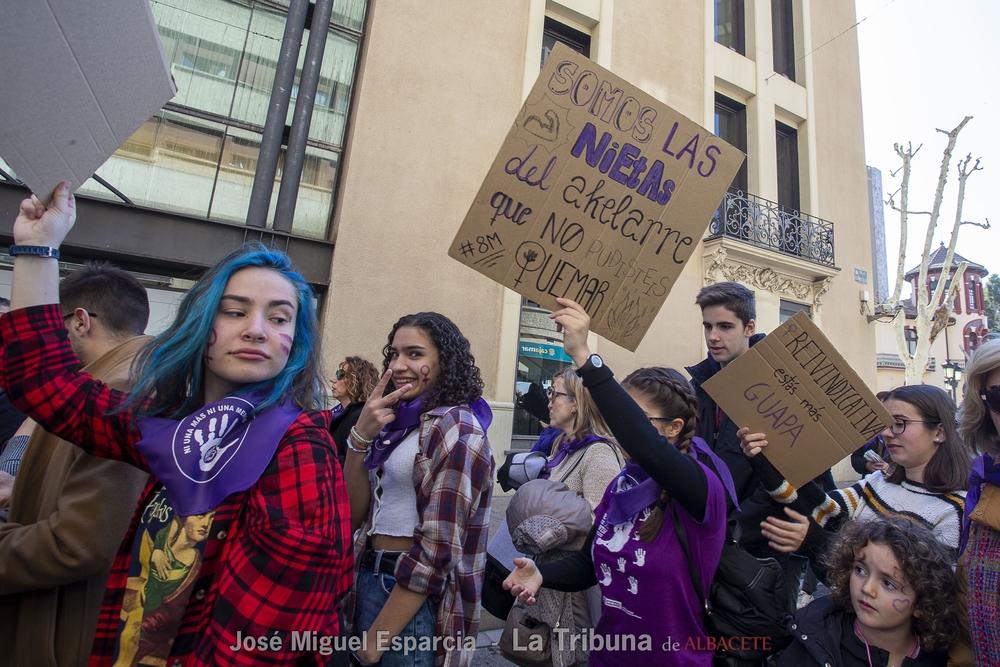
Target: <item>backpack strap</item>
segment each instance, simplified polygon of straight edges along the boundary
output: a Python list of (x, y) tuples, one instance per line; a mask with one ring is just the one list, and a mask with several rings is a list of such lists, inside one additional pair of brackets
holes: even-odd
[(712, 616), (712, 610), (710, 601), (706, 594), (702, 584), (701, 578), (696, 569), (690, 554), (686, 532), (678, 517), (675, 504), (671, 498), (670, 502), (673, 524), (678, 541), (685, 555), (687, 562), (689, 571), (689, 575), (696, 594), (699, 599), (703, 601), (703, 611), (707, 619)]

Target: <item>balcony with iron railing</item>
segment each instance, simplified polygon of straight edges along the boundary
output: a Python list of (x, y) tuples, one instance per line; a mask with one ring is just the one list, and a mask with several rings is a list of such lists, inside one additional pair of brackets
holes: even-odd
[(725, 195), (711, 223), (706, 241), (722, 238), (730, 238), (827, 267), (834, 267), (834, 223), (791, 210), (776, 203), (739, 190), (730, 190)]

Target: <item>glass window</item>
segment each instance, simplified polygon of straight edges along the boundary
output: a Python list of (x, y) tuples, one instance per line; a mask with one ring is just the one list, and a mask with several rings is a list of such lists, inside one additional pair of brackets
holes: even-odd
[(252, 11), (249, 7), (224, 0), (201, 0), (194, 12), (188, 0), (153, 0), (152, 7), (157, 26), (178, 91), (172, 103), (226, 116), (230, 115), (238, 71)]
[(590, 57), (591, 36), (570, 27), (550, 17), (546, 17), (544, 22), (543, 41), (540, 67), (543, 67), (551, 51), (557, 42), (561, 42), (570, 48), (586, 57)]
[(779, 324), (783, 323), (794, 316), (799, 312), (804, 312), (811, 320), (811, 307), (805, 304), (798, 303), (784, 300), (780, 300), (779, 311)]
[(917, 333), (915, 327), (908, 326), (904, 328), (904, 337), (909, 354), (912, 355), (915, 353), (917, 344)]
[[(746, 111), (744, 106), (728, 98), (717, 94), (715, 108), (715, 134), (733, 146), (746, 153), (747, 145)], [(729, 188), (747, 193), (747, 161), (745, 159)]]
[(969, 311), (978, 310), (978, 306), (976, 298), (976, 284), (973, 280), (968, 283), (968, 299)]
[(794, 24), (792, 7), (794, 0), (771, 0), (772, 18), (773, 62), (774, 71), (785, 76), (795, 82)]
[(778, 203), (787, 211), (797, 213), (800, 209), (799, 172), (797, 136), (797, 130), (776, 121), (776, 138), (778, 193)]
[[(148, 121), (98, 170), (98, 174), (139, 205), (207, 218), (226, 129), (222, 124), (162, 109)], [(92, 179), (88, 179), (80, 189), (81, 193), (107, 199), (119, 200), (116, 196)]]
[(745, 55), (745, 33), (744, 24), (745, 0), (715, 0), (715, 41), (735, 51), (741, 55)]
[[(254, 0), (152, 0), (153, 13), (179, 92), (167, 106), (141, 127), (97, 172), (137, 204), (235, 223), (245, 222), (259, 150), (287, 16), (288, 0), (265, 3)], [(359, 47), (357, 32), (362, 28), (367, 0), (335, 0), (316, 95), (292, 233), (325, 239), (332, 208), (334, 186), (339, 167), (339, 147), (343, 144)], [(303, 37), (286, 124), (292, 121), (308, 33)], [(84, 193), (108, 199), (118, 198), (92, 179), (81, 188)], [(281, 149), (268, 222), (272, 223), (285, 149)]]

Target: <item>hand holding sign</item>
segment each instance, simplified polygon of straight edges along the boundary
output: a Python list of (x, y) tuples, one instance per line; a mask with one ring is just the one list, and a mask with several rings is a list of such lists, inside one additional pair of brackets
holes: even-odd
[(744, 427), (737, 431), (737, 435), (740, 439), (741, 448), (744, 454), (748, 458), (752, 458), (761, 452), (763, 448), (768, 445), (765, 434), (761, 433), (749, 434), (749, 428)]
[(63, 182), (55, 191), (52, 204), (47, 208), (35, 195), (21, 201), (19, 214), (14, 223), (13, 232), (15, 244), (48, 246), (58, 248), (74, 225), (76, 217), (76, 206), (75, 197), (70, 193), (70, 182)]
[(557, 331), (563, 332), (564, 344), (564, 350), (578, 367), (582, 366), (591, 355), (588, 340), (590, 317), (579, 304), (569, 299), (560, 298), (556, 300), (563, 308), (550, 314), (550, 319), (554, 319), (557, 325)]

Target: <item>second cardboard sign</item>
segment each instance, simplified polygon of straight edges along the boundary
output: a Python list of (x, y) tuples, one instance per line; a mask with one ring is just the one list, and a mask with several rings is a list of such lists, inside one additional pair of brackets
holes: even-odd
[(767, 435), (766, 456), (793, 486), (799, 487), (859, 448), (895, 421), (808, 316), (799, 312), (702, 385), (735, 424)]

